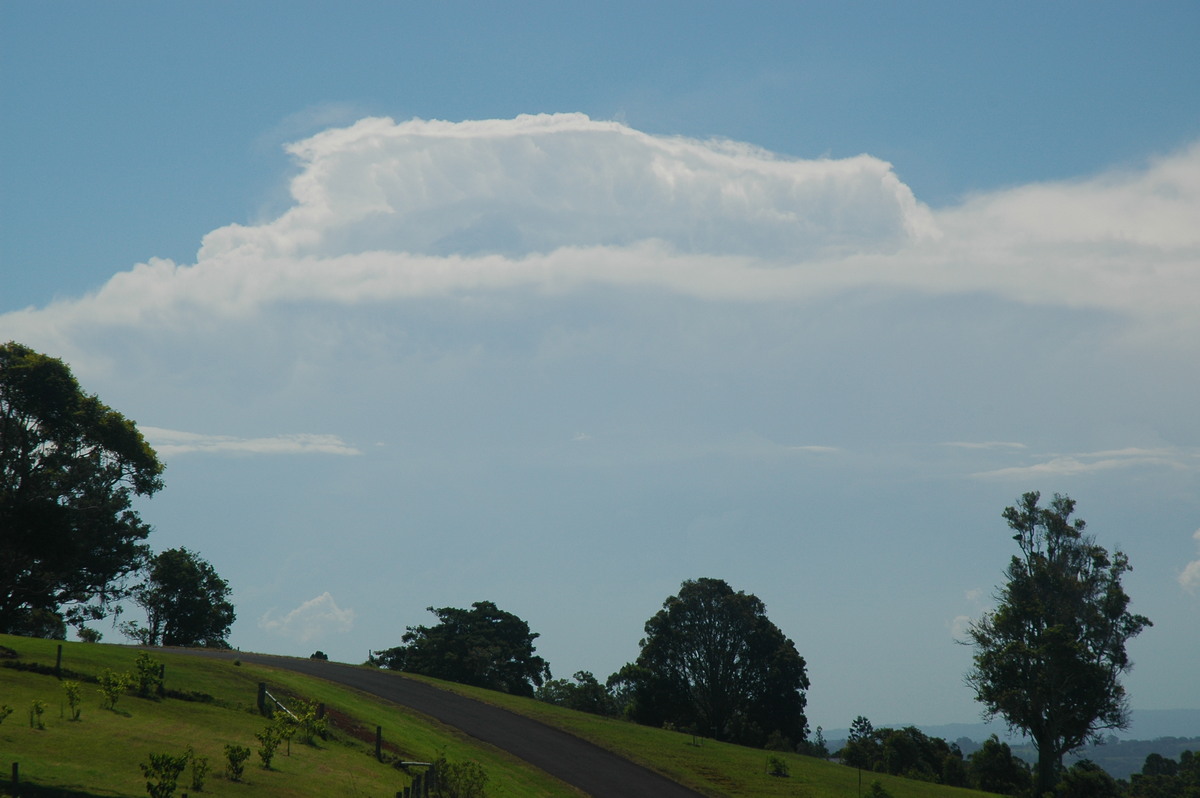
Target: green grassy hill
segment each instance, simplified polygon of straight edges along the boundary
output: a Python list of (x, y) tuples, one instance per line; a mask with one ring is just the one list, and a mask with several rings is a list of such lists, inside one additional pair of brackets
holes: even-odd
[[(402, 760), (431, 761), (443, 754), (450, 762), (475, 760), (488, 772), (490, 798), (580, 795), (577, 791), (514, 758), (416, 714), (328, 682), (261, 665), (159, 652), (151, 654), (165, 666), (165, 698), (122, 697), (114, 709), (103, 709), (95, 677), (104, 669), (133, 672), (138, 650), (120, 646), (63, 642), (62, 681), (54, 676), (58, 642), (0, 635), (0, 645), (17, 653), (16, 658), (0, 657), (0, 702), (15, 709), (0, 725), (0, 794), (11, 793), (11, 762), (19, 763), (21, 795), (146, 796), (140, 765), (153, 753), (182, 754), (190, 747), (211, 765), (202, 795), (253, 798), (273, 796), (393, 796), (410, 783), (410, 775), (395, 764)], [(786, 779), (767, 775), (765, 752), (574, 712), (527, 699), (454, 685), (440, 685), (564, 728), (710, 795), (751, 798), (854, 798), (859, 794), (857, 770), (810, 758), (779, 753), (791, 772)], [(297, 699), (323, 703), (334, 728), (327, 739), (312, 746), (292, 741), (290, 756), (283, 747), (267, 771), (252, 754), (240, 783), (224, 776), (225, 744), (258, 748), (254, 735), (267, 725), (255, 707), (259, 681), (286, 704)], [(964, 798), (982, 793), (863, 773), (864, 788), (877, 778), (895, 798)], [(62, 682), (75, 679), (82, 684), (83, 699), (81, 720), (71, 721)], [(41, 729), (30, 725), (30, 707), (36, 699), (45, 705)], [(385, 763), (375, 759), (375, 726), (383, 727)], [(185, 771), (176, 794), (195, 796)]]

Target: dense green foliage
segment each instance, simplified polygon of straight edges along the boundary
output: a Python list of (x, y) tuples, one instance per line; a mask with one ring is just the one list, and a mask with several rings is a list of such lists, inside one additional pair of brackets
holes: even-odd
[(516, 615), (498, 609), (494, 602), (475, 602), (470, 610), (451, 608), (427, 608), (439, 618), (439, 625), (408, 627), (402, 638), (404, 645), (374, 652), (372, 662), (384, 667), (529, 697), (534, 695), (535, 686), (540, 686), (551, 676), (547, 663), (535, 653), (533, 642), (539, 635), (530, 632), (528, 624)]
[(552, 679), (545, 682), (535, 693), (535, 697), (539, 700), (578, 711), (605, 716), (615, 716), (620, 713), (617, 702), (604, 684), (600, 684), (592, 673), (585, 671), (577, 671), (573, 677), (573, 681), (562, 679)]
[(915, 727), (874, 729), (866, 718), (859, 716), (853, 723), (851, 733), (840, 755), (845, 764), (867, 770), (952, 786), (967, 786), (968, 776), (961, 749), (941, 738), (927, 736)]
[(990, 716), (1002, 716), (1009, 726), (1028, 734), (1036, 746), (1035, 795), (1051, 790), (1061, 777), (1063, 755), (1084, 745), (1103, 729), (1124, 728), (1128, 725), (1127, 700), (1118, 676), (1131, 667), (1125, 644), (1151, 622), (1128, 611), (1129, 599), (1121, 586), (1121, 577), (1130, 567), (1127, 557), (1118, 551), (1110, 558), (1108, 552), (1084, 534), (1083, 520), (1070, 521), (1075, 501), (1057, 494), (1047, 508), (1039, 507), (1040, 493), (1025, 493), (1017, 507), (1006, 508), (1003, 516), (1013, 531), (1020, 552), (1006, 569), (1007, 584), (1000, 590), (998, 607), (971, 626), (968, 634), (977, 651), (967, 680)]
[(125, 632), (145, 645), (228, 648), (227, 636), (236, 617), (234, 606), (229, 600), (231, 589), (210, 564), (185, 547), (162, 552), (150, 561), (145, 582), (132, 589), (133, 600), (146, 611), (147, 621), (144, 628), (132, 622), (125, 625)]
[(667, 598), (662, 609), (646, 623), (639, 658), (621, 672), (620, 678), (628, 682), (632, 695), (631, 717), (650, 726), (669, 724), (710, 737), (762, 747), (773, 734), (797, 744), (807, 736), (805, 691), (809, 686), (805, 661), (797, 652), (793, 643), (767, 618), (764, 604), (755, 596), (734, 590), (721, 579), (685, 580), (678, 595)]
[(138, 568), (146, 554), (143, 542), (150, 529), (130, 507), (135, 495), (148, 496), (160, 490), (162, 466), (133, 423), (82, 390), (65, 363), (12, 342), (0, 346), (0, 531), (0, 632), (64, 638), (66, 625), (102, 616), (111, 602), (124, 596), (124, 579)]
[(1184, 751), (1177, 762), (1157, 754), (1148, 755), (1140, 774), (1134, 774), (1130, 780), (1130, 787), (1126, 794), (1131, 798), (1200, 798), (1200, 752)]

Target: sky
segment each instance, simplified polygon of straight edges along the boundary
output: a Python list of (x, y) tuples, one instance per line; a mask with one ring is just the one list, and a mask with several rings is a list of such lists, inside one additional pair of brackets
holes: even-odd
[(1026, 491), (1070, 494), (1099, 544), (1129, 554), (1131, 607), (1155, 623), (1128, 646), (1136, 667), (1124, 678), (1134, 709), (1200, 708), (1200, 368), (1200, 56), (1200, 8), (1193, 3), (764, 3), (264, 3), (0, 3), (0, 336), (66, 360), (85, 389), (135, 421), (166, 464), (165, 489), (138, 504), (155, 551), (186, 545), (229, 580), (238, 614), (230, 643), (248, 650), (361, 662), (412, 626), (436, 622), (425, 609), (490, 601), (528, 621), (556, 678), (587, 669), (602, 679), (636, 657), (644, 624), (687, 578), (715, 577), (757, 597), (808, 663), (810, 725), (844, 729), (859, 714), (878, 724), (973, 722), (981, 710), (963, 679), (972, 662), (964, 627), (989, 609), (1015, 546), (1000, 514)]

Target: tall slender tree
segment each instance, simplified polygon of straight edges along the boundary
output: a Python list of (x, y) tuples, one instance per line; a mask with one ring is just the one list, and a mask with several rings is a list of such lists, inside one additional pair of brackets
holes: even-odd
[(144, 561), (149, 528), (131, 507), (134, 495), (150, 496), (162, 488), (162, 465), (133, 422), (83, 391), (64, 362), (13, 342), (0, 345), (0, 632), (62, 635), (64, 620), (77, 623), (101, 616), (114, 599), (124, 596), (124, 581)]
[(1085, 521), (1071, 518), (1076, 502), (1058, 493), (1048, 507), (1039, 507), (1040, 493), (1024, 493), (1019, 504), (1002, 512), (1019, 550), (1005, 571), (1007, 581), (997, 594), (998, 606), (969, 627), (968, 635), (976, 650), (973, 667), (966, 677), (989, 717), (1001, 716), (1010, 727), (1031, 736), (1039, 756), (1035, 769), (1035, 796), (1052, 789), (1061, 776), (1063, 756), (1096, 738), (1101, 730), (1127, 728), (1129, 720), (1127, 697), (1119, 677), (1133, 666), (1126, 652), (1126, 642), (1152, 624), (1146, 617), (1129, 612), (1130, 601), (1121, 584), (1122, 575), (1131, 569), (1127, 556), (1117, 550), (1112, 556), (1085, 533)]

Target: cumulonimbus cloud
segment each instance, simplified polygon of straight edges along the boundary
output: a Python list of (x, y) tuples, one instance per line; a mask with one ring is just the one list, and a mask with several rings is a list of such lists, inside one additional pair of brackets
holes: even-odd
[(259, 619), (259, 627), (274, 634), (294, 640), (302, 644), (331, 633), (347, 632), (353, 628), (355, 614), (353, 610), (340, 608), (330, 593), (326, 591), (320, 595), (303, 603), (280, 617), (273, 610), (266, 613)]
[(540, 294), (573, 291), (593, 285), (665, 291), (711, 300), (747, 302), (804, 301), (855, 288), (884, 288), (940, 294), (986, 292), (1019, 302), (1104, 309), (1162, 323), (1195, 325), (1194, 298), (1200, 291), (1200, 143), (1138, 169), (978, 195), (953, 208), (932, 212), (898, 179), (890, 164), (870, 156), (809, 160), (783, 158), (745, 144), (651, 135), (576, 113), (457, 123), (373, 118), (323, 132), (289, 147), (301, 170), (292, 183), (293, 206), (277, 218), (253, 225), (231, 224), (206, 235), (194, 265), (153, 258), (115, 276), (90, 296), (0, 315), (0, 338), (13, 338), (69, 355), (97, 329), (194, 330), (278, 308), (313, 303), (355, 305), (520, 289)]
[[(1188, 563), (1180, 574), (1178, 580), (1181, 586), (1186, 590), (1192, 593), (1200, 592), (1200, 559), (1196, 559)], [(1192, 537), (1200, 544), (1200, 530), (1197, 530)]]

